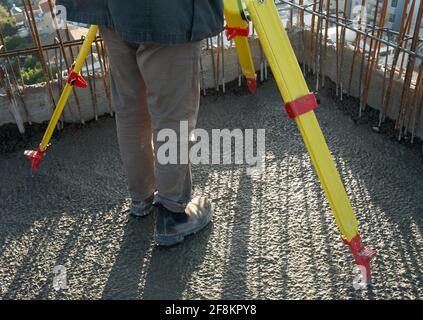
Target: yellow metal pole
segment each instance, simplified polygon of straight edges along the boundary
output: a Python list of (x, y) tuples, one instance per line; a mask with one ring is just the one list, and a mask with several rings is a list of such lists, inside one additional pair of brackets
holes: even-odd
[[(343, 185), (314, 112), (312, 109), (295, 117), (296, 121), (321, 183), (331, 207), (343, 239), (350, 247), (358, 264), (364, 267), (368, 278), (370, 278), (370, 269), (369, 260), (375, 253), (363, 247), (358, 231), (358, 223)], [(277, 84), (283, 99), (287, 103), (297, 102), (302, 98), (310, 94), (309, 90), (286, 32), (280, 19), (277, 9), (273, 0), (246, 0), (246, 5), (258, 34), (264, 51), (270, 65)]]
[(242, 0), (224, 0), (224, 11), (227, 24), (227, 32), (228, 40), (234, 40), (240, 65), (243, 73), (247, 80), (247, 84), (250, 92), (254, 93), (256, 89), (256, 76), (254, 64), (248, 40), (249, 28), (249, 23), (244, 14), (243, 4)]
[[(42, 151), (46, 150), (53, 134), (57, 123), (61, 115), (68, 100), (69, 95), (72, 90), (72, 84), (67, 83), (57, 104), (57, 106), (42, 140), (40, 147)], [(92, 43), (95, 39), (98, 30), (98, 26), (94, 25), (89, 28), (88, 33), (76, 60), (73, 71), (78, 74), (79, 74), (83, 66), (84, 62), (90, 51)]]
[[(42, 140), (39, 147), (37, 151), (25, 151), (25, 155), (32, 161), (32, 173), (38, 168), (44, 154), (48, 147), (56, 126), (60, 118), (72, 90), (73, 83), (69, 83), (69, 80), (62, 93)], [(92, 25), (89, 30), (81, 49), (75, 62), (73, 66), (73, 73), (69, 70), (69, 77), (73, 74), (79, 74), (83, 66), (84, 62), (90, 51), (91, 46), (95, 39), (98, 31), (98, 25)]]

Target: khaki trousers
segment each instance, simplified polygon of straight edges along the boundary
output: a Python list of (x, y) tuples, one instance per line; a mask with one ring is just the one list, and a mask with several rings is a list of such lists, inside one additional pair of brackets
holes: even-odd
[(105, 42), (110, 64), (112, 101), (116, 113), (117, 135), (122, 160), (127, 177), (130, 195), (135, 202), (147, 199), (157, 190), (155, 200), (170, 210), (178, 212), (183, 211), (191, 199), (192, 185), (190, 164), (160, 164), (155, 157), (158, 149), (165, 142), (157, 142), (157, 133), (163, 129), (172, 129), (177, 133), (179, 142), (180, 121), (187, 121), (189, 132), (195, 128), (198, 114), (200, 94), (199, 65), (200, 57), (200, 42), (195, 42), (179, 45), (164, 45), (153, 43), (136, 44), (124, 42), (117, 37), (113, 30), (101, 26), (100, 31)]

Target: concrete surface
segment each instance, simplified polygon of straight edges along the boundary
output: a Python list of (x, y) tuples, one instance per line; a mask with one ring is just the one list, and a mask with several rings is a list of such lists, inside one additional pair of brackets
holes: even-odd
[[(362, 237), (379, 252), (373, 264), (373, 285), (364, 290), (354, 290), (353, 285), (353, 259), (347, 248), (342, 244), (330, 209), (321, 189), (295, 123), (287, 118), (274, 82), (270, 81), (259, 87), (258, 94), (251, 96), (238, 89), (223, 96), (209, 95), (203, 99), (198, 126), (210, 130), (214, 128), (266, 128), (266, 171), (262, 177), (250, 177), (245, 174), (245, 167), (236, 165), (194, 166), (195, 194), (210, 196), (214, 203), (215, 213), (212, 225), (203, 232), (188, 239), (185, 243), (168, 249), (156, 248), (152, 241), (154, 216), (138, 219), (129, 217), (127, 212), (129, 201), (118, 152), (113, 119), (105, 118), (81, 128), (69, 127), (57, 137), (37, 176), (30, 178), (29, 164), (22, 155), (23, 150), (0, 154), (0, 296), (4, 299), (169, 299), (234, 299), (241, 298), (264, 299), (423, 299), (423, 161), (420, 154), (382, 134), (372, 133), (371, 127), (357, 124), (341, 111), (333, 99), (322, 95), (322, 106), (317, 113), (358, 218)], [(57, 292), (53, 289), (53, 268), (58, 265), (67, 267), (68, 289)], [(33, 147), (39, 142), (39, 134), (27, 143)]]
[[(385, 81), (383, 69), (376, 68), (373, 72), (368, 94), (367, 105), (376, 110), (384, 110), (384, 95), (386, 95), (389, 79), (389, 70)], [(290, 38), (297, 56), (301, 62), (305, 61), (312, 70), (315, 66), (315, 52), (310, 45), (316, 41), (312, 40), (311, 33), (307, 31), (305, 32), (290, 32)], [(335, 83), (337, 78), (336, 47), (332, 45), (328, 45), (325, 52), (324, 45), (322, 44), (321, 72)], [(403, 79), (394, 78), (392, 87), (390, 107), (386, 116), (390, 119), (397, 119), (400, 105), (403, 86)], [(340, 75), (343, 85), (343, 89), (348, 93), (351, 74), (351, 66), (354, 54), (354, 46), (351, 44), (347, 44), (344, 49), (344, 60), (343, 69)], [(361, 80), (360, 73), (362, 56), (359, 52), (356, 57), (351, 82), (351, 87), (350, 96), (358, 98), (361, 96), (360, 89), (365, 84)], [(423, 138), (423, 112), (419, 112), (416, 117), (416, 136)], [(413, 106), (414, 86), (409, 89), (409, 102), (407, 105), (407, 113)], [(363, 69), (364, 75), (368, 67), (367, 58), (364, 60)], [(380, 67), (384, 67), (384, 57), (380, 57), (379, 63)], [(310, 87), (315, 89), (316, 81), (314, 81)], [(359, 107), (359, 101), (357, 100), (356, 106)], [(417, 80), (414, 78), (413, 83)], [(304, 47), (304, 39), (306, 44)], [(375, 124), (379, 123), (376, 120)]]

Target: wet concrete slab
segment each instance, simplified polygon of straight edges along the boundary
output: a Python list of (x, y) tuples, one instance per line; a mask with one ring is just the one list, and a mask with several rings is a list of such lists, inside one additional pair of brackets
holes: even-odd
[[(69, 128), (60, 133), (37, 175), (32, 179), (29, 164), (22, 155), (23, 148), (0, 154), (0, 297), (7, 299), (224, 299), (408, 299), (423, 298), (423, 157), (414, 150), (391, 139), (386, 135), (372, 132), (371, 127), (358, 124), (340, 108), (340, 103), (323, 94), (321, 107), (316, 112), (358, 218), (363, 239), (377, 250), (378, 255), (373, 264), (373, 282), (367, 289), (354, 290), (353, 260), (348, 248), (343, 245), (333, 217), (295, 123), (287, 118), (277, 88), (272, 80), (259, 87), (258, 94), (251, 96), (235, 90), (224, 95), (209, 95), (202, 99), (198, 126), (207, 130), (223, 128), (266, 129), (266, 169), (262, 176), (248, 176), (244, 165), (193, 165), (194, 193), (211, 197), (214, 204), (214, 221), (207, 229), (178, 246), (162, 249), (153, 245), (154, 215), (141, 219), (128, 217), (129, 199), (117, 147), (114, 120), (107, 117), (81, 128)], [(53, 287), (53, 268), (58, 265), (66, 266), (68, 288), (57, 292)], [(37, 145), (40, 137), (35, 134), (28, 144)]]

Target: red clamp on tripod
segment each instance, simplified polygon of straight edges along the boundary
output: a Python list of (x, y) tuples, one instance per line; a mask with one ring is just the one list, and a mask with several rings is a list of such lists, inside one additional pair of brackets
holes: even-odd
[(227, 40), (231, 40), (237, 36), (239, 36), (248, 37), (249, 33), (249, 28), (243, 28), (229, 27), (227, 24), (226, 26), (226, 32)]
[[(43, 157), (44, 156), (47, 149), (43, 150), (40, 145), (40, 147), (35, 151), (33, 150), (26, 150), (24, 153), (28, 160), (32, 161), (31, 171), (33, 175), (38, 168), (39, 167)], [(51, 146), (48, 143), (47, 148)]]
[(360, 235), (357, 235), (349, 241), (346, 237), (342, 236), (341, 238), (344, 243), (349, 247), (354, 257), (355, 261), (357, 265), (363, 267), (365, 270), (365, 274), (361, 274), (365, 277), (366, 282), (369, 282), (371, 277), (370, 260), (377, 254), (373, 249), (366, 248), (362, 242)]
[[(248, 67), (244, 59), (244, 66), (241, 61), (242, 67), (250, 72), (243, 72), (247, 80), (247, 85), (250, 92), (253, 93), (255, 92), (257, 87), (254, 66), (251, 56), (251, 52), (248, 55), (250, 65)], [(249, 34), (249, 28), (248, 26), (244, 28), (240, 27), (231, 27), (226, 24), (226, 32), (227, 40), (230, 41), (234, 39), (234, 38), (238, 36), (246, 38), (250, 35)], [(248, 42), (246, 42), (247, 46), (249, 53)], [(243, 41), (248, 41), (247, 38)], [(236, 44), (240, 46), (242, 44)]]
[(86, 81), (81, 74), (77, 73), (74, 72), (75, 63), (73, 63), (69, 71), (70, 71), (70, 74), (67, 81), (71, 86), (73, 86), (81, 88), (85, 88), (87, 87), (87, 83)]
[(316, 98), (316, 94), (314, 93), (310, 93), (306, 95), (285, 104), (285, 108), (288, 114), (289, 118), (294, 119), (299, 116), (312, 110), (316, 109), (318, 106), (318, 101)]

